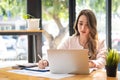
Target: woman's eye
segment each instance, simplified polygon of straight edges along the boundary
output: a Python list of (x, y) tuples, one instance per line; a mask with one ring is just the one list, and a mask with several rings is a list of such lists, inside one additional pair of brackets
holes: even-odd
[(79, 23), (79, 25), (84, 25), (81, 23)]

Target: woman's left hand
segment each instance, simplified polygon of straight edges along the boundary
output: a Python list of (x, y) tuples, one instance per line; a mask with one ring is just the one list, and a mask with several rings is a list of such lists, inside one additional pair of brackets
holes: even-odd
[(95, 63), (94, 63), (91, 61), (89, 61), (89, 67), (91, 68), (95, 68)]

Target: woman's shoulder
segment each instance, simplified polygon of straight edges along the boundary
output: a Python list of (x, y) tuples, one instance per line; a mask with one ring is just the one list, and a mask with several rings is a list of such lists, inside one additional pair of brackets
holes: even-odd
[(75, 35), (71, 35), (73, 36), (69, 36), (69, 39), (77, 39), (79, 37)]
[[(58, 47), (58, 49), (68, 49), (71, 48), (69, 49), (74, 48), (75, 45), (78, 45), (78, 37), (76, 36), (69, 36), (64, 39), (62, 41)], [(73, 47), (73, 45), (74, 45), (74, 46)]]
[(71, 36), (69, 36), (63, 39), (62, 42), (63, 43), (72, 43), (77, 42), (78, 38), (77, 36), (73, 35)]

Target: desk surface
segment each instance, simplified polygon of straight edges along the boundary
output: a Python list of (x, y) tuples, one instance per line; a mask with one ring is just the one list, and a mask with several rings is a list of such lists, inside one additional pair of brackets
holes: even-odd
[[(118, 74), (117, 77), (106, 77), (106, 75), (105, 71), (101, 70), (98, 70), (93, 72), (89, 75), (77, 75), (70, 77), (59, 79), (62, 80), (120, 80), (120, 76), (119, 77), (118, 75), (120, 75), (120, 74), (119, 72)], [(12, 70), (12, 68), (0, 68), (0, 80), (53, 80), (53, 79), (41, 77), (30, 76), (19, 74), (18, 74), (7, 72), (8, 70)]]

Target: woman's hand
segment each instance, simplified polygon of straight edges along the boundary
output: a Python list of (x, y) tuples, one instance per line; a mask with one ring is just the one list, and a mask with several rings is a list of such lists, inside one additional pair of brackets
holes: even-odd
[(91, 68), (95, 68), (96, 67), (95, 63), (94, 63), (91, 61), (89, 61), (89, 67)]
[(40, 60), (38, 63), (38, 67), (41, 69), (45, 69), (45, 66), (46, 68), (49, 64), (47, 60)]

